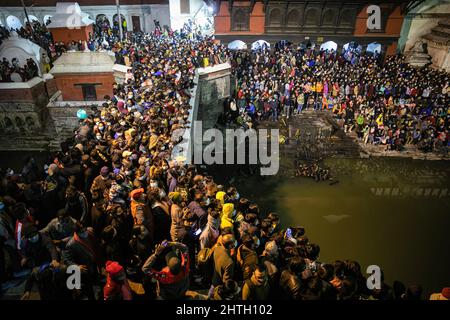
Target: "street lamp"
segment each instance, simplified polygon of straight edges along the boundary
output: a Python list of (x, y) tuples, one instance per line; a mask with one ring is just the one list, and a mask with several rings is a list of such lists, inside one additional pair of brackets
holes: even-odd
[(120, 7), (119, 0), (116, 0), (117, 13), (119, 25), (119, 31), (120, 41), (122, 41), (123, 37), (122, 25), (122, 21), (120, 11)]

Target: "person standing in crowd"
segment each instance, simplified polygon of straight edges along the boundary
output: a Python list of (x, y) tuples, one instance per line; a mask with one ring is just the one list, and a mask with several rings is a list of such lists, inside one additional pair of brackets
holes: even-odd
[[(175, 242), (169, 242), (165, 239), (156, 249), (154, 254), (150, 256), (144, 264), (142, 270), (146, 275), (151, 277), (158, 281), (158, 289), (157, 296), (163, 300), (176, 300), (184, 298), (189, 287), (189, 256), (187, 247), (183, 244)], [(162, 264), (159, 260), (159, 264), (165, 265), (159, 271), (156, 265), (159, 259), (163, 259)]]

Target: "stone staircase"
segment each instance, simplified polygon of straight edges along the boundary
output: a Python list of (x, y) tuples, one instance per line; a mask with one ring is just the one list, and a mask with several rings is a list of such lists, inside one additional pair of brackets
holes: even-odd
[[(346, 135), (334, 118), (333, 114), (329, 111), (322, 111), (306, 110), (298, 115), (294, 115), (284, 122), (288, 125), (284, 126), (283, 120), (279, 124), (267, 122), (267, 126), (280, 127), (280, 134), (288, 137), (286, 144), (282, 147), (284, 156), (294, 156), (300, 154), (300, 157), (306, 157), (311, 159), (315, 159), (323, 157), (331, 157), (358, 158), (364, 154), (360, 147), (351, 136)], [(297, 138), (296, 133), (299, 133)]]
[(450, 19), (446, 19), (446, 20), (439, 21), (437, 26), (433, 28), (432, 29), (430, 33), (422, 37), (426, 40), (443, 45), (449, 45), (450, 43)]
[(16, 134), (8, 135), (3, 135), (0, 140), (0, 150), (5, 151), (15, 151), (20, 150), (35, 151), (39, 151), (48, 150), (49, 144), (49, 137), (46, 135), (41, 133), (37, 133), (33, 135), (20, 135)]

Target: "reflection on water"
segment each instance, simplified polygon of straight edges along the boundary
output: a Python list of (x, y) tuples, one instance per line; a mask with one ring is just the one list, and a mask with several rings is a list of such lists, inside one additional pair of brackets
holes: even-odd
[(285, 224), (302, 225), (306, 228), (308, 238), (321, 246), (321, 261), (331, 262), (337, 259), (353, 259), (359, 261), (364, 269), (369, 265), (377, 264), (385, 271), (387, 281), (391, 283), (395, 280), (404, 281), (407, 285), (415, 283), (422, 284), (426, 293), (440, 291), (441, 287), (448, 285), (450, 280), (450, 239), (447, 234), (450, 229), (450, 167), (448, 162), (440, 162), (387, 158), (382, 159), (326, 159), (325, 164), (339, 183), (331, 185), (325, 182), (317, 182), (307, 178), (289, 178), (290, 173), (282, 171), (278, 177), (264, 178), (253, 176), (239, 182), (237, 186), (241, 194), (261, 205), (263, 212), (277, 211)]

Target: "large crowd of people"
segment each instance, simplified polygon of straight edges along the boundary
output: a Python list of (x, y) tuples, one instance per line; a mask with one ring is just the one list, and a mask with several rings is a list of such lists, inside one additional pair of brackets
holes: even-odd
[[(229, 61), (239, 81), (235, 98), (227, 103), (226, 117), (229, 121), (252, 127), (264, 118), (277, 120), (280, 114), (286, 118), (307, 108), (330, 109), (345, 122), (346, 131), (358, 126), (372, 134), (371, 143), (386, 137), (394, 147), (407, 142), (408, 132), (420, 131), (421, 136), (416, 142), (431, 138), (434, 145), (444, 131), (446, 135), (443, 142), (448, 143), (448, 114), (447, 75), (438, 72), (415, 70), (401, 63), (400, 57), (389, 58), (385, 67), (368, 57), (361, 56), (358, 62), (346, 62), (333, 52), (300, 52), (288, 46), (271, 52), (230, 51), (210, 38), (187, 32), (163, 32), (159, 29), (153, 34), (129, 34), (125, 41), (113, 43), (116, 50), (130, 61), (131, 69), (124, 84), (116, 83), (101, 109), (94, 108), (91, 115), (81, 120), (73, 138), (62, 144), (60, 152), (51, 155), (42, 170), (30, 156), (19, 175), (11, 170), (2, 171), (0, 190), (0, 272), (2, 288), (6, 290), (14, 277), (27, 277), (22, 299), (29, 299), (34, 287), (38, 290), (41, 299), (184, 299), (247, 300), (278, 299), (301, 300), (422, 299), (422, 286), (406, 286), (399, 281), (389, 286), (383, 279), (380, 289), (369, 289), (361, 267), (357, 261), (341, 260), (328, 263), (320, 261), (320, 246), (309, 239), (303, 226), (283, 226), (277, 213), (261, 211), (258, 205), (241, 195), (235, 187), (217, 184), (212, 177), (194, 165), (188, 166), (171, 159), (171, 150), (180, 140), (175, 130), (188, 128), (189, 100), (196, 68)], [(66, 269), (75, 267), (81, 271), (81, 288), (68, 290)], [(448, 287), (439, 297), (448, 297)], [(363, 115), (363, 124), (357, 119)]]
[[(235, 98), (226, 106), (229, 111), (228, 120), (254, 124), (266, 120), (278, 121), (281, 115), (288, 119), (308, 109), (333, 111), (345, 132), (355, 132), (360, 140), (367, 144), (385, 145), (386, 150), (403, 150), (405, 145), (415, 145), (424, 152), (435, 151), (447, 151), (449, 146), (450, 112), (450, 77), (448, 73), (428, 67), (418, 68), (408, 65), (402, 55), (388, 56), (385, 62), (371, 54), (354, 55), (350, 58), (334, 51), (303, 50), (294, 45), (286, 45), (273, 50), (253, 51), (243, 50), (231, 52), (231, 60), (238, 82)], [(241, 110), (240, 114), (232, 111), (231, 108)]]

